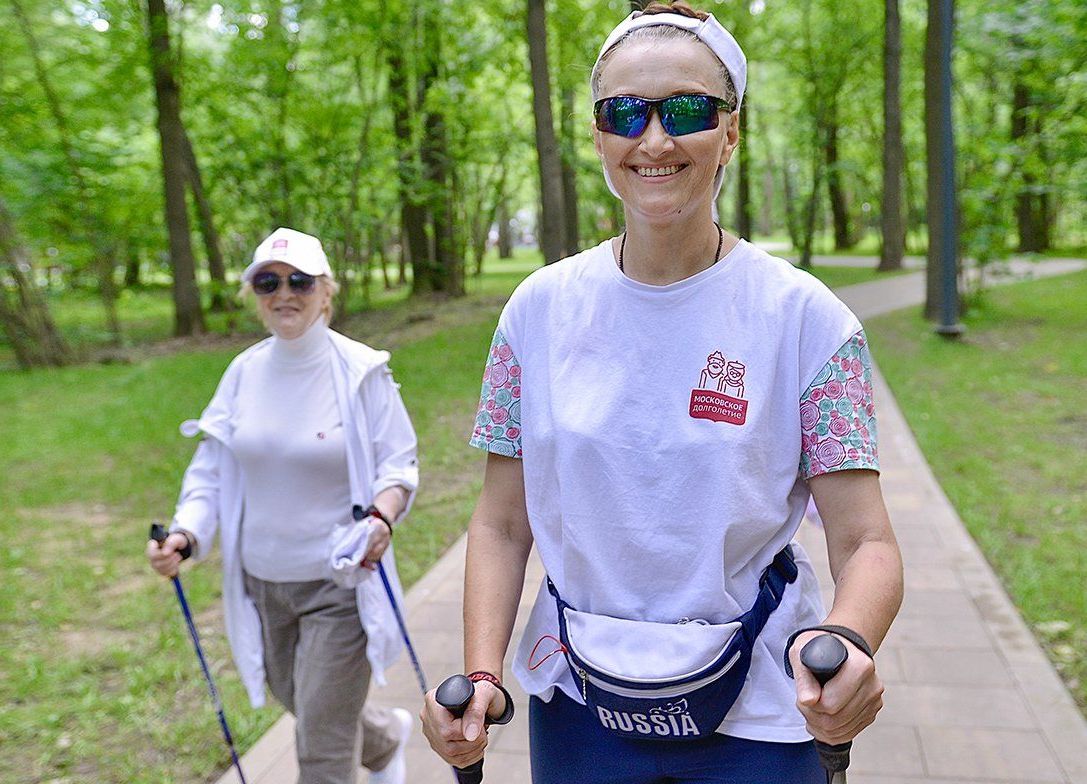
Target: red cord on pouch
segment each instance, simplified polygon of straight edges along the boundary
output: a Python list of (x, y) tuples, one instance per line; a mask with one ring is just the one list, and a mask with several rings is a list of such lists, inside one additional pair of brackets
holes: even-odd
[[(552, 656), (559, 653), (566, 653), (566, 648), (560, 640), (552, 635), (548, 634), (541, 637), (535, 644), (529, 657), (529, 669), (534, 670), (541, 666), (544, 662)], [(532, 663), (541, 643), (548, 639), (552, 639), (559, 647), (552, 651), (540, 660), (534, 664)]]

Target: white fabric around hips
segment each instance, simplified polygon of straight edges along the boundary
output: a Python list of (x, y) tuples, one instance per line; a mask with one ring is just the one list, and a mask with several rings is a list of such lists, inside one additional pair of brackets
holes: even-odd
[(570, 646), (576, 656), (605, 674), (626, 680), (649, 682), (685, 678), (697, 673), (718, 659), (741, 628), (739, 621), (723, 624), (713, 624), (692, 622), (680, 624), (649, 623), (581, 612), (565, 607), (564, 612)]

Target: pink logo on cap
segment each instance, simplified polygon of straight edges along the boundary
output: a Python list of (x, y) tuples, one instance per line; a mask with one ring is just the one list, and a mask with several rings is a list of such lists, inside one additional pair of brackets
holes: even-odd
[(283, 249), (287, 248), (288, 244), (288, 240), (284, 239), (278, 239), (274, 241), (272, 246), (273, 250), (279, 249)]

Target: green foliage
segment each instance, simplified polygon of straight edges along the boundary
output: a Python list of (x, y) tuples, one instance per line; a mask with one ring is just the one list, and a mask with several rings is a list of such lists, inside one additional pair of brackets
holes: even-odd
[[(399, 209), (404, 199), (426, 203), (432, 195), (418, 153), (428, 112), (442, 113), (459, 254), (467, 256), (497, 198), (506, 199), (522, 226), (533, 226), (538, 208), (523, 3), (513, 0), (454, 8), (436, 1), (325, 0), (248, 4), (195, 0), (170, 5), (185, 121), (199, 159), (229, 268), (240, 270), (256, 241), (274, 225), (288, 223), (321, 235), (339, 259), (398, 258), (400, 247)], [(82, 198), (59, 140), (60, 130), (31, 56), (31, 43), (17, 23), (0, 29), (6, 59), (0, 70), (0, 186), (38, 266), (89, 280), (97, 235), (119, 266), (138, 259), (149, 273), (168, 272), (155, 122), (142, 3), (103, 0), (23, 3), (88, 191)], [(1087, 10), (1071, 0), (971, 2), (958, 4), (956, 87), (964, 252), (983, 261), (1004, 255), (1015, 236), (1014, 199), (1025, 190), (1048, 199), (1055, 243), (1082, 245), (1087, 214), (1087, 84), (1082, 67)], [(739, 35), (750, 60), (748, 137), (757, 233), (779, 233), (807, 195), (830, 115), (839, 123), (840, 175), (858, 234), (874, 232), (880, 212), (881, 2), (806, 0), (801, 3), (703, 3)], [(556, 95), (573, 91), (573, 110), (556, 113), (572, 130), (563, 139), (563, 153), (577, 171), (583, 245), (618, 231), (622, 212), (604, 187), (591, 141), (588, 74), (604, 34), (629, 11), (629, 2), (560, 0), (551, 12), (551, 63)], [(925, 4), (903, 1), (903, 87), (909, 226), (916, 237), (924, 219), (924, 150), (921, 57)], [(1011, 94), (1016, 81), (1029, 87), (1031, 133), (1013, 142), (1010, 137)], [(436, 71), (424, 86), (423, 70), (431, 65), (425, 30), (442, 30)], [(393, 104), (403, 98), (411, 113), (409, 139), (396, 136)], [(726, 178), (723, 220), (731, 223), (735, 165)], [(407, 88), (401, 97), (390, 89), (394, 53)], [(406, 172), (407, 192), (400, 191), (399, 172)]]
[(1087, 332), (1087, 272), (1070, 276), (994, 289), (965, 316), (966, 336), (958, 342), (939, 338), (917, 314), (906, 311), (870, 320), (866, 325), (874, 354), (940, 483), (1028, 622), (1035, 627), (1082, 709), (1087, 709), (1087, 661), (1082, 654), (1087, 637), (1087, 596), (1082, 589), (1087, 559), (1087, 420), (1081, 403), (1087, 392), (1087, 344), (1080, 337)]
[[(957, 142), (961, 163), (960, 184), (963, 206), (963, 244), (967, 254), (983, 260), (1002, 257), (1015, 245), (1016, 227), (1013, 211), (1017, 195), (1045, 196), (1049, 201), (1047, 219), (1053, 225), (1054, 241), (1066, 244), (1082, 242), (1087, 188), (1087, 123), (1083, 114), (1087, 101), (1087, 81), (1082, 68), (1087, 51), (1082, 33), (1087, 27), (1087, 11), (1083, 4), (1057, 0), (1005, 1), (961, 4), (958, 16), (957, 105)], [(1013, 139), (1012, 118), (1016, 88), (1022, 89), (1026, 105), (1021, 111), (1026, 133)]]

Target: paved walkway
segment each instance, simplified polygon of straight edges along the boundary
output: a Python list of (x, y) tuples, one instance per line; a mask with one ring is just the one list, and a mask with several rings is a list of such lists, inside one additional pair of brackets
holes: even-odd
[[(1087, 784), (1087, 724), (936, 482), (887, 386), (877, 372), (876, 392), (879, 417), (883, 489), (905, 560), (906, 592), (903, 608), (876, 658), (887, 687), (885, 706), (878, 719), (855, 743), (849, 781), (859, 784)], [(413, 639), (432, 684), (461, 668), (461, 594), (465, 542), (463, 538), (410, 590), (405, 607)], [(293, 784), (295, 777), (292, 719), (286, 715), (245, 756), (243, 763), (250, 784)], [(923, 301), (924, 273), (914, 273), (842, 289), (840, 294), (861, 319)], [(493, 729), (485, 767), (488, 781), (497, 784), (529, 784), (527, 725), (523, 712), (509, 727)], [(451, 784), (452, 774), (427, 747), (417, 728), (409, 744), (409, 784)], [(407, 657), (391, 674), (390, 686), (370, 692), (374, 702), (418, 708), (421, 698)], [(831, 586), (821, 531), (806, 522), (799, 538), (819, 568), (824, 586)], [(543, 572), (537, 559), (532, 558), (515, 640)], [(1040, 276), (1065, 273), (1087, 265), (1058, 261), (1032, 265), (1027, 272)], [(232, 771), (219, 784), (237, 783)]]

